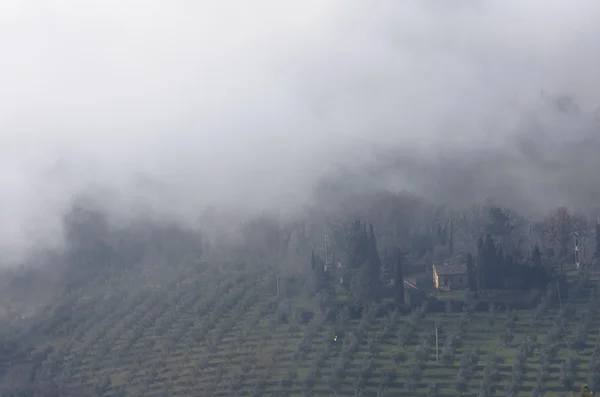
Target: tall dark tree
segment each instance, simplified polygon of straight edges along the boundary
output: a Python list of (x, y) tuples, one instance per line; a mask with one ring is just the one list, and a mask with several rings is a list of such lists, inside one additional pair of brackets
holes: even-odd
[(368, 260), (369, 250), (368, 237), (366, 231), (366, 226), (359, 220), (355, 220), (349, 225), (347, 244), (346, 257), (346, 261), (342, 276), (344, 280), (344, 286), (347, 290), (350, 296), (356, 301), (363, 301), (368, 298), (365, 294), (368, 288), (364, 285), (365, 280), (358, 280), (357, 277), (364, 277), (370, 274), (369, 269), (362, 269), (368, 266)]
[(468, 253), (466, 259), (466, 264), (468, 284), (470, 290), (476, 292), (477, 290), (477, 286), (476, 273), (474, 259), (471, 253)]
[(370, 278), (372, 294), (372, 298), (377, 301), (380, 299), (381, 283), (381, 265), (382, 263), (379, 254), (375, 235), (373, 226), (374, 225), (370, 224), (367, 238), (368, 240), (368, 263), (370, 270)]
[(454, 223), (453, 219), (449, 219), (448, 230), (448, 248), (451, 255), (455, 254), (454, 253)]
[(394, 269), (394, 300), (396, 305), (400, 306), (404, 304), (404, 282), (403, 269), (404, 255), (398, 248), (397, 253), (397, 258)]
[(506, 260), (506, 257), (503, 249), (501, 245), (498, 245), (497, 248), (496, 256), (494, 265), (497, 267), (498, 266), (500, 266), (504, 264)]
[(348, 244), (347, 262), (349, 269), (357, 269), (367, 261), (369, 256), (369, 244), (366, 226), (360, 220), (356, 220), (350, 225)]
[(532, 265), (537, 268), (543, 267), (542, 266), (542, 260), (541, 251), (538, 245), (536, 244), (533, 249), (532, 252)]
[(394, 273), (395, 261), (396, 256), (395, 250), (390, 250), (384, 249), (381, 256), (382, 260), (382, 280), (389, 282), (393, 277)]
[(491, 235), (487, 233), (483, 245), (483, 250), (480, 264), (481, 268), (482, 287), (487, 289), (494, 288), (497, 280), (498, 270), (497, 254), (498, 254), (497, 248)]
[(507, 212), (501, 208), (497, 207), (491, 207), (488, 211), (489, 222), (486, 228), (486, 233), (494, 237), (499, 238), (505, 238), (509, 237), (514, 227), (511, 225), (510, 218)]
[(352, 223), (349, 232), (349, 244), (347, 256), (348, 260), (344, 277), (349, 282), (345, 284), (349, 291), (350, 295), (356, 304), (364, 304), (378, 300), (381, 289), (381, 260), (378, 251), (376, 239), (372, 225), (368, 227), (366, 223), (357, 220)]
[(594, 255), (593, 253), (594, 258), (600, 258), (600, 225), (596, 220), (595, 229), (595, 248)]
[(313, 282), (314, 292), (318, 293), (327, 287), (327, 281), (326, 279), (327, 275), (324, 266), (325, 265), (322, 259), (319, 255), (315, 255), (314, 251), (313, 251), (311, 260), (311, 264), (313, 276)]
[(349, 291), (350, 296), (355, 305), (362, 306), (367, 305), (373, 301), (374, 292), (372, 286), (371, 277), (372, 273), (368, 262), (365, 262), (355, 270), (351, 279)]
[(443, 224), (438, 224), (436, 230), (436, 235), (437, 243), (441, 245), (446, 245), (448, 241), (448, 232), (447, 225)]
[(475, 267), (476, 273), (476, 291), (480, 291), (484, 289), (483, 280), (483, 271), (482, 267), (485, 260), (484, 243), (483, 238), (479, 237), (477, 245), (477, 254), (476, 269)]
[(558, 207), (546, 220), (546, 236), (552, 248), (551, 252), (556, 259), (562, 264), (571, 254), (570, 245), (572, 240), (571, 233), (573, 230), (573, 218), (566, 207)]

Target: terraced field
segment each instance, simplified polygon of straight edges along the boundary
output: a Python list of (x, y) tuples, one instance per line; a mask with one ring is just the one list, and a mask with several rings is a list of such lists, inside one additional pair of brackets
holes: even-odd
[[(166, 285), (87, 296), (72, 297), (53, 309), (48, 318), (32, 328), (31, 333), (45, 338), (25, 360), (35, 364), (34, 379), (53, 379), (99, 396), (358, 395), (381, 396), (385, 395), (426, 396), (557, 395), (597, 379), (600, 359), (598, 302), (593, 291), (559, 307), (545, 298), (535, 310), (476, 312), (467, 308), (459, 312), (430, 313), (424, 305), (409, 313), (387, 312), (380, 307), (365, 310), (354, 319), (347, 310), (320, 312), (315, 299), (276, 297), (258, 272), (220, 273), (207, 277), (179, 277)], [(438, 332), (438, 347), (436, 351), (436, 328)]]

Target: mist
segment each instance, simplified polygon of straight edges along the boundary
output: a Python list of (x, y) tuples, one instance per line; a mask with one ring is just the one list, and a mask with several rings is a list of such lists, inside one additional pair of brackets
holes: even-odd
[[(122, 216), (144, 209), (194, 224), (206, 206), (251, 213), (259, 211), (293, 211), (314, 200), (315, 188), (330, 180), (357, 190), (376, 189), (413, 190), (442, 201), (460, 202), (495, 196), (528, 208), (545, 208), (556, 204), (591, 205), (600, 198), (597, 153), (600, 82), (593, 73), (600, 69), (600, 29), (595, 20), (600, 11), (598, 1), (378, 1), (374, 2), (329, 0), (290, 2), (266, 0), (250, 2), (128, 1), (4, 1), (0, 7), (0, 202), (0, 247), (6, 258), (40, 245), (61, 243), (61, 218), (76, 196), (85, 191)], [(558, 98), (570, 98), (572, 107), (557, 106)]]

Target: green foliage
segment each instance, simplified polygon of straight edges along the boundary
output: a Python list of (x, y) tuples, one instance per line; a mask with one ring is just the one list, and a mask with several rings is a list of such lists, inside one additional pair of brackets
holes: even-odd
[[(593, 347), (598, 326), (596, 278), (585, 272), (574, 278), (567, 270), (558, 279), (544, 269), (552, 264), (538, 246), (534, 247), (530, 265), (511, 241), (516, 231), (512, 212), (498, 209), (483, 210), (484, 224), (456, 222), (461, 232), (453, 233), (455, 216), (412, 203), (409, 211), (395, 217), (382, 216), (377, 223), (368, 211), (356, 212), (378, 226), (362, 221), (336, 224), (328, 218), (297, 231), (306, 246), (299, 261), (284, 265), (286, 246), (290, 244), (289, 230), (273, 218), (244, 224), (242, 245), (227, 247), (201, 261), (197, 260), (199, 235), (165, 227), (139, 227), (144, 233), (112, 232), (102, 217), (70, 221), (68, 232), (72, 249), (58, 259), (66, 261), (70, 282), (56, 289), (57, 299), (47, 299), (47, 306), (29, 319), (10, 319), (3, 323), (0, 355), (4, 395), (45, 395), (102, 395), (106, 396), (137, 395), (325, 395), (329, 394), (454, 396), (457, 392), (483, 396), (532, 394), (538, 396), (571, 391), (586, 380), (592, 389), (600, 382), (600, 342)], [(458, 257), (465, 253), (470, 290), (486, 289), (490, 296), (477, 296), (469, 290), (456, 303), (457, 312), (432, 300), (406, 314), (403, 279), (431, 266), (429, 260), (438, 244), (456, 244)], [(495, 288), (513, 290), (539, 288), (541, 300), (533, 310), (503, 311), (504, 300), (492, 297)], [(394, 288), (382, 287), (380, 247), (387, 247), (392, 257), (390, 272), (396, 282)], [(336, 254), (347, 291), (333, 289), (333, 269), (324, 268)], [(333, 254), (323, 260), (323, 250), (317, 245), (326, 224)], [(122, 237), (126, 247), (104, 246), (111, 234)], [(107, 272), (107, 257), (123, 263), (114, 276)], [(276, 294), (272, 284), (274, 274), (281, 278), (282, 294)], [(418, 209), (433, 216), (410, 223)], [(557, 218), (553, 233), (566, 230)], [(473, 246), (478, 236), (470, 229), (488, 232)], [(22, 279), (17, 284), (21, 289), (33, 285)], [(489, 312), (475, 310), (491, 302)], [(77, 268), (76, 254), (81, 254), (81, 268)], [(538, 268), (526, 274), (524, 267)], [(382, 289), (391, 294), (381, 297)]]
[(477, 282), (475, 265), (473, 257), (471, 253), (468, 253), (467, 256), (466, 260), (466, 264), (468, 283), (469, 289), (472, 291), (477, 291)]
[(540, 267), (541, 268), (543, 266), (542, 259), (541, 251), (538, 245), (536, 244), (533, 249), (532, 252), (532, 256), (531, 261), (532, 259), (532, 265), (536, 267)]
[(403, 271), (404, 255), (397, 249), (397, 257), (396, 262), (394, 268), (394, 301), (397, 306), (401, 306), (405, 303), (404, 276)]

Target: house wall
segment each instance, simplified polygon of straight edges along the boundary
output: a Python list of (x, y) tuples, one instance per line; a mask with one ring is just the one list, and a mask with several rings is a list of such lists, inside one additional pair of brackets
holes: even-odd
[(436, 284), (436, 288), (444, 287), (448, 287), (451, 289), (460, 289), (468, 287), (468, 282), (466, 274), (453, 274), (451, 275), (442, 275), (438, 276)]

